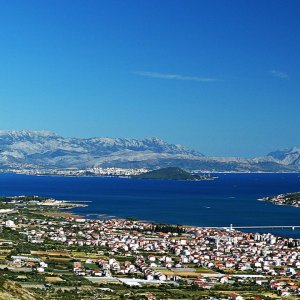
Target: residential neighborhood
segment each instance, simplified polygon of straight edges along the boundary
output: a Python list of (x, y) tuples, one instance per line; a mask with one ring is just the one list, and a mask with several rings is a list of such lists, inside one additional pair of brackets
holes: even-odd
[(68, 287), (81, 281), (85, 285), (108, 287), (113, 290), (111, 284), (121, 285), (131, 290), (153, 285), (171, 289), (192, 288), (201, 291), (208, 297), (210, 292), (233, 290), (238, 287), (234, 297), (225, 293), (227, 299), (253, 299), (243, 295), (243, 291), (257, 292), (261, 296), (268, 294), (280, 297), (300, 297), (300, 240), (275, 236), (271, 234), (245, 233), (228, 228), (220, 229), (185, 226), (156, 224), (128, 219), (88, 219), (84, 217), (54, 212), (55, 206), (41, 205), (41, 202), (49, 204), (50, 199), (36, 198), (34, 202), (18, 197), (6, 202), (9, 207), (15, 206), (15, 213), (2, 214), (1, 231), (1, 269), (18, 274), (28, 274), (35, 273), (39, 280), (33, 284), (29, 275), (21, 283), (21, 287), (30, 288), (45, 289), (48, 279), (53, 276), (51, 286), (56, 288), (64, 286), (69, 279)]

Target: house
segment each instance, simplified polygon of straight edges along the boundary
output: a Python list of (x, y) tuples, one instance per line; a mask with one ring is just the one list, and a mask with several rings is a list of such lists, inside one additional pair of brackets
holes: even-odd
[(151, 294), (149, 294), (145, 296), (147, 298), (145, 299), (152, 300), (156, 300), (157, 299), (155, 295)]
[(286, 290), (281, 290), (280, 292), (280, 296), (283, 296), (281, 297), (286, 296), (290, 296), (290, 293)]
[(8, 228), (15, 229), (16, 227), (15, 223), (13, 223), (15, 222), (11, 220), (7, 220), (5, 223), (5, 226)]
[(223, 276), (225, 277), (221, 277), (220, 282), (220, 283), (224, 284), (228, 283), (229, 280), (227, 276)]
[(241, 296), (237, 294), (232, 294), (230, 297), (231, 300), (243, 300), (245, 299)]

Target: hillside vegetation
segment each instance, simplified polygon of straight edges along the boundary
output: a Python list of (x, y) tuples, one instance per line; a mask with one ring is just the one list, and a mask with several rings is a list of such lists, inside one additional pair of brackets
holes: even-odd
[(200, 180), (205, 179), (205, 178), (198, 175), (194, 175), (180, 168), (176, 167), (166, 167), (168, 168), (164, 168), (152, 171), (142, 174), (133, 177), (136, 177), (134, 178), (149, 179), (153, 179), (172, 180)]
[(9, 280), (5, 280), (0, 282), (0, 300), (37, 300), (42, 299), (41, 297), (37, 295), (33, 292), (27, 290), (14, 282)]

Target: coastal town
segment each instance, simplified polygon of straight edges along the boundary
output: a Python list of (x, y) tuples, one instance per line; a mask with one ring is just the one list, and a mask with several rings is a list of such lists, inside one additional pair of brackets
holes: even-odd
[(275, 236), (271, 234), (245, 233), (228, 228), (220, 229), (150, 223), (129, 219), (111, 219), (107, 218), (93, 219), (75, 215), (62, 209), (86, 204), (75, 203), (35, 196), (1, 197), (0, 224), (0, 269), (2, 284), (16, 285), (20, 291), (34, 295), (32, 299), (67, 299), (72, 292), (72, 299), (237, 299), (277, 299), (283, 297), (287, 299), (297, 299), (300, 295), (300, 240)]
[[(64, 176), (106, 176), (123, 177), (127, 177), (139, 175), (148, 172), (149, 170), (145, 168), (126, 168), (110, 167), (106, 168), (98, 167), (93, 167), (91, 168), (86, 168), (82, 169), (76, 168), (51, 169), (34, 169), (30, 168), (12, 169), (9, 170), (10, 173), (18, 174), (33, 175), (43, 175)], [(5, 169), (0, 169), (0, 173), (6, 173), (9, 172)]]
[(297, 207), (300, 207), (300, 192), (296, 192), (294, 193), (280, 194), (275, 196), (269, 197), (265, 197), (259, 200), (263, 201), (267, 201), (272, 203), (276, 205), (285, 205)]

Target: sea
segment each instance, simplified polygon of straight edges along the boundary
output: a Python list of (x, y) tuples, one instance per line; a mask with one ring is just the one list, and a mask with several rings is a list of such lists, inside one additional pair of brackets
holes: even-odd
[[(300, 208), (288, 206), (280, 206), (267, 202), (257, 200), (260, 198), (285, 193), (300, 191), (300, 174), (265, 173), (261, 174), (217, 174), (218, 178), (214, 180), (204, 181), (189, 181), (149, 180), (109, 177), (72, 177), (50, 176), (37, 176), (10, 174), (0, 174), (0, 196), (33, 195), (51, 197), (62, 200), (86, 201), (87, 207), (76, 208), (71, 211), (86, 218), (133, 218), (155, 223), (200, 226), (220, 226), (229, 227), (231, 223), (235, 226), (269, 226), (300, 225)], [(300, 238), (300, 229), (252, 229), (246, 231), (259, 232), (269, 232), (276, 235), (294, 238)]]

